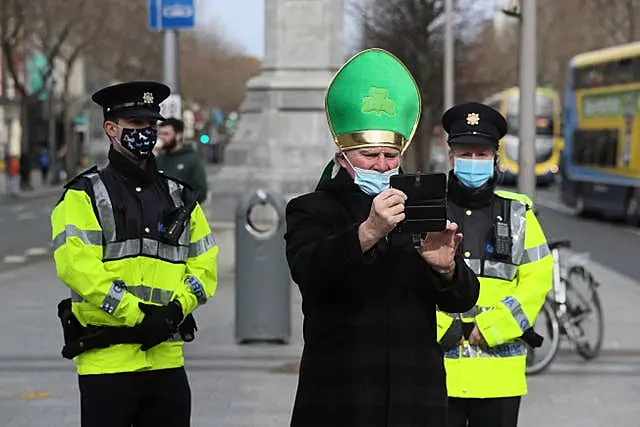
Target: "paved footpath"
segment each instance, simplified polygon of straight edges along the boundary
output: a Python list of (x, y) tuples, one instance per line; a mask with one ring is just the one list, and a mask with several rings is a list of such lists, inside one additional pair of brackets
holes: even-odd
[[(300, 322), (298, 293), (292, 288), (294, 303), (292, 309), (293, 337), (290, 345), (253, 347), (235, 346), (233, 334), (233, 282), (231, 269), (223, 263), (220, 286), (216, 298), (198, 311), (199, 333), (197, 341), (187, 345), (187, 365), (194, 395), (193, 427), (287, 427), (297, 378), (289, 368), (297, 359), (300, 349)], [(46, 262), (0, 274), (0, 322), (4, 330), (0, 347), (0, 427), (54, 427), (79, 426), (77, 381), (72, 363), (62, 359), (59, 354), (61, 334), (56, 313), (56, 302), (67, 295), (66, 289), (56, 280), (52, 264)], [(640, 297), (639, 285), (597, 266), (595, 273), (602, 282), (602, 296), (607, 316), (607, 351), (596, 361), (583, 363), (569, 354), (558, 358), (548, 373), (531, 379), (531, 393), (524, 402), (520, 427), (622, 427), (640, 425), (640, 343), (637, 338), (640, 324), (640, 318), (635, 315)]]

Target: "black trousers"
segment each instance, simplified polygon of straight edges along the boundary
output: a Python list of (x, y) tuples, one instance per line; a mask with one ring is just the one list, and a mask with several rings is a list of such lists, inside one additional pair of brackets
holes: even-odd
[(98, 375), (79, 375), (79, 385), (81, 400), (81, 427), (190, 427), (191, 401), (191, 393), (186, 373), (184, 368), (162, 370)]
[(521, 397), (516, 397), (479, 399), (475, 398), (449, 398), (449, 427), (517, 427), (518, 417)]

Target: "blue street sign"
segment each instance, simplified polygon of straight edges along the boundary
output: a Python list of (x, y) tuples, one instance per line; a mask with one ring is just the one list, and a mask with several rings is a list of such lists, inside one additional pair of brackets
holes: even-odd
[(149, 27), (153, 30), (169, 30), (192, 29), (195, 27), (195, 7), (194, 0), (149, 0)]

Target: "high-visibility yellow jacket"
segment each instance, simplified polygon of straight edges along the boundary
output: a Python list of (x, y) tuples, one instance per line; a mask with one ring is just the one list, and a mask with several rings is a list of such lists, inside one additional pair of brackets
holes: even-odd
[[(526, 364), (526, 346), (519, 338), (534, 322), (552, 285), (552, 259), (545, 236), (536, 217), (530, 208), (532, 204), (529, 198), (520, 194), (496, 190), (495, 204), (508, 204), (512, 246), (510, 261), (500, 261), (484, 258), (476, 258), (471, 252), (464, 249), (467, 264), (476, 272), (480, 281), (480, 295), (475, 307), (464, 313), (451, 313), (437, 312), (438, 340), (442, 339), (455, 319), (475, 323), (488, 346), (472, 345), (467, 341), (445, 352), (448, 393), (450, 397), (467, 398), (489, 398), (519, 396), (527, 393), (525, 370)], [(462, 207), (457, 207), (460, 222), (467, 220), (471, 227), (463, 227), (464, 242), (482, 241), (491, 230), (473, 228), (471, 219), (475, 214), (495, 218), (491, 211), (480, 212)], [(494, 210), (494, 205), (482, 209)]]
[[(202, 209), (198, 204), (190, 215), (190, 220), (175, 247), (159, 238), (161, 222), (144, 227), (144, 221), (161, 217), (163, 211), (183, 205), (183, 192), (188, 191), (182, 184), (157, 172), (154, 181), (147, 186), (131, 185), (110, 165), (100, 172), (93, 168), (72, 181), (51, 214), (52, 236), (54, 243), (54, 256), (58, 277), (72, 290), (72, 310), (82, 325), (133, 326), (140, 323), (144, 316), (138, 306), (138, 302), (148, 302), (164, 305), (175, 299), (179, 301), (186, 316), (214, 294), (217, 284), (217, 259), (218, 249)], [(90, 350), (75, 358), (79, 374), (102, 374), (172, 368), (184, 366), (181, 337), (177, 334), (168, 341), (160, 344), (145, 352), (136, 344), (117, 344), (104, 349)]]

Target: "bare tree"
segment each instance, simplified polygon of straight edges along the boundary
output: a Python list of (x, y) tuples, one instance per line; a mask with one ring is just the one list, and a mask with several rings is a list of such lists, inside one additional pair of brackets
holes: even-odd
[[(438, 122), (442, 113), (443, 99), (442, 77), (443, 69), (443, 46), (444, 2), (436, 0), (370, 0), (362, 5), (353, 5), (355, 12), (360, 19), (363, 33), (362, 47), (380, 47), (390, 51), (405, 63), (420, 87), (423, 104), (423, 114), (411, 148), (407, 154), (409, 166), (419, 170), (429, 170), (430, 146), (433, 124)], [(470, 2), (459, 0), (454, 2), (457, 20), (456, 29), (458, 50), (464, 43), (463, 39), (464, 33), (463, 28), (469, 25), (468, 15)], [(411, 156), (414, 160), (411, 166)]]
[[(637, 22), (640, 17), (640, 0), (623, 0), (612, 2), (605, 0), (538, 0), (538, 84), (555, 88), (563, 98), (565, 91), (567, 70), (570, 59), (578, 53), (629, 42), (640, 39), (640, 27)], [(499, 35), (493, 22), (488, 21), (484, 24), (485, 30), (465, 57), (463, 66), (473, 78), (461, 83), (471, 88), (471, 93), (477, 98), (482, 98), (493, 92), (518, 84), (518, 75), (519, 47), (518, 20), (513, 19)]]
[(101, 36), (88, 50), (86, 54), (92, 65), (113, 79), (122, 81), (143, 79), (162, 80), (162, 33), (151, 31), (148, 27), (148, 2), (144, 0), (102, 0), (109, 3), (113, 14), (111, 19), (105, 20)]
[[(65, 124), (71, 122), (72, 112), (70, 105), (69, 87), (71, 75), (75, 65), (84, 53), (97, 39), (103, 27), (103, 23), (108, 21), (108, 12), (109, 2), (96, 2), (89, 0), (4, 0), (4, 12), (0, 26), (6, 25), (8, 29), (3, 34), (1, 42), (2, 52), (8, 71), (14, 82), (22, 103), (22, 156), (32, 154), (29, 109), (43, 93), (48, 92), (48, 96), (55, 96), (52, 90), (54, 71), (61, 76), (61, 94), (60, 105)], [(44, 58), (45, 66), (39, 68), (41, 85), (37, 88), (31, 88), (27, 75), (16, 65), (21, 63), (26, 67), (26, 62), (32, 53), (40, 53)], [(67, 172), (73, 173), (77, 160), (74, 139), (70, 137), (71, 131), (68, 124), (65, 134), (65, 142), (71, 144), (67, 152), (72, 154), (67, 157)], [(26, 174), (27, 184), (30, 177)], [(33, 73), (38, 71), (29, 70)]]

